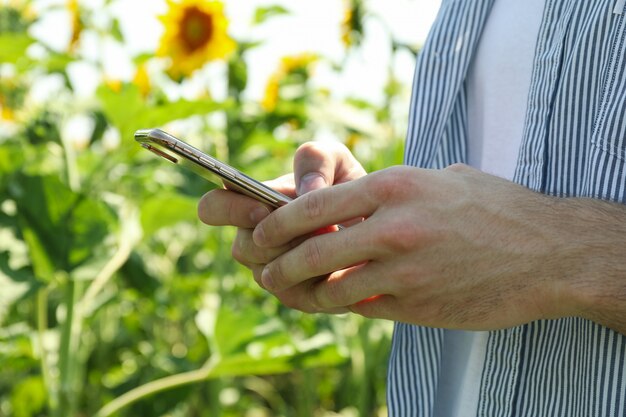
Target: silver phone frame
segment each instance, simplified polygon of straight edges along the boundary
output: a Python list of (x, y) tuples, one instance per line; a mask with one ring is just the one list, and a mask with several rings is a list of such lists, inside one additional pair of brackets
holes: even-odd
[(233, 167), (203, 152), (170, 134), (158, 128), (136, 130), (134, 135), (135, 139), (141, 146), (163, 158), (190, 169), (215, 184), (243, 194), (276, 208), (286, 204), (293, 199), (246, 175)]

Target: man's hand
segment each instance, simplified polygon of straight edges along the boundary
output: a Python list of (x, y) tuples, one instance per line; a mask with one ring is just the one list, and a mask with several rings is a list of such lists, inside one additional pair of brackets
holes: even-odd
[[(440, 171), (403, 167), (390, 168), (347, 183), (314, 191), (277, 210), (259, 223), (253, 234), (254, 249), (271, 255), (262, 260), (261, 285), (287, 305), (308, 312), (338, 312), (350, 310), (368, 317), (376, 317), (435, 327), (474, 329), (495, 329), (513, 326), (539, 319), (582, 316), (598, 321), (622, 332), (626, 332), (626, 266), (624, 260), (626, 233), (626, 211), (623, 206), (589, 199), (566, 199), (544, 196), (520, 186), (461, 165), (456, 165)], [(366, 220), (340, 231), (297, 240), (329, 224), (337, 224), (360, 217)], [(276, 253), (283, 253), (274, 260), (269, 259)]]
[[(293, 241), (269, 248), (260, 248), (252, 241), (252, 229), (271, 212), (269, 207), (251, 198), (235, 192), (221, 189), (208, 192), (201, 200), (198, 207), (199, 218), (205, 223), (211, 225), (232, 225), (238, 227), (237, 236), (232, 248), (233, 257), (252, 270), (255, 280), (260, 283), (261, 272), (266, 264), (308, 237), (295, 237)], [(350, 153), (346, 147), (337, 143), (322, 144), (318, 143), (307, 143), (299, 148), (294, 157), (294, 174), (289, 174), (267, 183), (271, 187), (293, 198), (313, 190), (347, 182), (366, 175), (362, 167)]]

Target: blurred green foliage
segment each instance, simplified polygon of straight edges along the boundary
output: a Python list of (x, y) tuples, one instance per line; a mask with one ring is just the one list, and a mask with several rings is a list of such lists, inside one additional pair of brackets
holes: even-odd
[[(255, 285), (248, 271), (231, 260), (230, 247), (235, 230), (202, 226), (196, 218), (196, 202), (211, 186), (194, 174), (178, 171), (141, 149), (132, 140), (134, 130), (153, 126), (182, 132), (199, 147), (226, 160), (255, 177), (268, 179), (289, 171), (294, 149), (321, 129), (331, 129), (371, 171), (401, 162), (404, 115), (392, 109), (403, 103), (405, 87), (396, 81), (391, 70), (383, 106), (355, 99), (337, 99), (328, 92), (310, 85), (310, 61), (278, 74), (270, 109), (244, 97), (248, 72), (254, 67), (245, 54), (259, 44), (238, 40), (238, 51), (226, 61), (206, 65), (224, 65), (228, 96), (221, 101), (199, 93), (197, 99), (172, 98), (162, 85), (185, 87), (186, 80), (167, 80), (163, 60), (149, 53), (135, 57), (137, 75), (133, 81), (114, 81), (103, 77), (92, 99), (78, 99), (68, 71), (69, 65), (86, 60), (72, 45), (62, 52), (29, 35), (32, 23), (60, 6), (41, 9), (36, 17), (28, 0), (0, 4), (0, 416), (292, 416), (375, 416), (385, 413), (384, 385), (391, 324), (352, 316), (334, 317), (305, 315), (285, 308)], [(96, 13), (73, 5), (68, 12), (76, 14), (73, 43), (86, 31), (124, 43), (124, 36), (113, 16), (110, 31), (100, 30), (91, 20)], [(58, 75), (63, 81), (62, 92), (39, 104), (30, 97), (35, 81)], [(276, 16), (289, 19), (289, 11), (277, 5), (259, 8), (252, 24), (260, 25)], [(366, 14), (367, 2), (359, 1), (347, 5), (359, 9), (349, 15), (360, 39)], [(154, 68), (149, 75), (142, 73), (148, 63)], [(358, 120), (371, 120), (367, 127)], [(110, 13), (106, 7), (97, 14)]]

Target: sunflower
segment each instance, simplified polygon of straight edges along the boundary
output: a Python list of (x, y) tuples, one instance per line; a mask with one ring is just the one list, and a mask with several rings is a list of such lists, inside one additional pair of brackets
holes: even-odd
[(0, 120), (7, 121), (7, 122), (14, 121), (16, 119), (14, 110), (10, 108), (5, 106), (0, 99)]
[(318, 60), (319, 57), (317, 55), (310, 53), (306, 52), (296, 55), (290, 56), (286, 56), (281, 59), (280, 68), (280, 72), (287, 74), (293, 73), (300, 70), (307, 70), (310, 64)]
[(135, 75), (133, 79), (133, 83), (137, 86), (141, 94), (144, 98), (148, 96), (151, 90), (151, 83), (146, 64), (144, 63), (138, 65), (136, 71)]
[(342, 42), (347, 49), (352, 45), (352, 34), (353, 18), (354, 14), (352, 8), (349, 7), (344, 10), (344, 14), (343, 19), (341, 23), (341, 38)]
[(345, 3), (344, 15), (341, 24), (341, 39), (346, 49), (359, 44), (363, 36), (363, 25), (362, 21), (365, 13), (364, 6), (362, 0), (346, 0)]
[(261, 102), (262, 108), (267, 111), (273, 111), (276, 107), (279, 97), (279, 93), (281, 74), (275, 73), (270, 76), (266, 85), (265, 92), (264, 96)]
[(33, 23), (37, 16), (30, 4), (20, 0), (14, 0), (6, 4), (0, 2), (0, 34), (9, 33), (23, 33), (27, 31), (31, 23)]
[(103, 81), (104, 85), (109, 89), (117, 93), (121, 92), (123, 85), (121, 80), (117, 79), (109, 78), (105, 77)]
[(77, 0), (68, 0), (67, 5), (68, 10), (70, 14), (71, 23), (72, 29), (71, 36), (68, 49), (70, 53), (73, 53), (76, 49), (78, 45), (81, 34), (84, 28), (84, 25), (81, 16), (80, 8)]
[(171, 61), (168, 73), (174, 79), (180, 79), (190, 75), (209, 61), (223, 59), (234, 51), (236, 44), (227, 34), (228, 21), (223, 13), (223, 5), (220, 1), (186, 0), (168, 0), (169, 11), (160, 18), (165, 28), (157, 53), (158, 56), (169, 57)]
[(287, 77), (293, 74), (299, 73), (303, 73), (306, 79), (308, 78), (310, 65), (319, 59), (318, 55), (310, 53), (303, 53), (298, 55), (286, 56), (281, 59), (278, 69), (269, 77), (265, 90), (265, 94), (261, 102), (263, 109), (269, 112), (275, 109), (279, 99), (280, 93), (280, 86)]
[(16, 121), (16, 112), (20, 110), (24, 103), (27, 91), (26, 85), (15, 78), (0, 78), (0, 121)]

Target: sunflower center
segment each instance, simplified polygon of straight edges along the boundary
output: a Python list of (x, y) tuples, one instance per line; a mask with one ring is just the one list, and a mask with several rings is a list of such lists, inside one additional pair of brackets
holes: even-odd
[(181, 22), (181, 37), (182, 43), (188, 52), (193, 52), (207, 44), (212, 38), (214, 28), (213, 21), (213, 17), (196, 7), (189, 7), (184, 12)]

